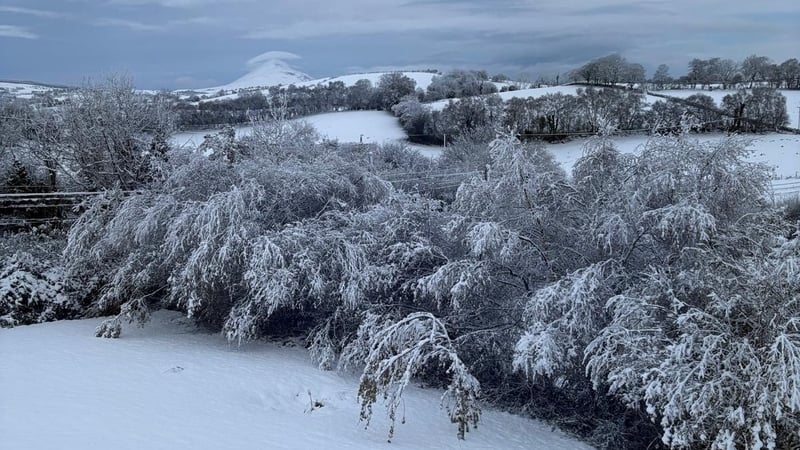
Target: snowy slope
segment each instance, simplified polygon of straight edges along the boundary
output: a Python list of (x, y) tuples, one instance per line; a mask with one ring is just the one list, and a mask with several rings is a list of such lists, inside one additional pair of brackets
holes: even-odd
[[(299, 87), (314, 87), (320, 85), (326, 85), (336, 82), (342, 82), (346, 87), (350, 87), (356, 84), (359, 80), (366, 79), (371, 82), (373, 87), (379, 83), (381, 76), (390, 72), (372, 72), (314, 79), (305, 78), (305, 81), (294, 81), (288, 80), (287, 82), (274, 84), (286, 86), (293, 84)], [(424, 72), (404, 71), (402, 73), (415, 81), (416, 87), (424, 89), (430, 84), (433, 77), (438, 74)], [(221, 90), (226, 91), (237, 90), (227, 86), (197, 90), (194, 91), (209, 95), (213, 95), (217, 93)], [(210, 98), (204, 101), (232, 100), (239, 97), (240, 93), (236, 92)], [(250, 87), (241, 89), (248, 91), (260, 90), (264, 95), (269, 95), (269, 89), (255, 89)]]
[[(121, 338), (113, 340), (93, 338), (93, 330), (100, 320), (69, 321), (0, 330), (0, 433), (3, 449), (88, 449), (107, 448), (116, 450), (165, 449), (173, 450), (262, 449), (507, 449), (576, 450), (590, 448), (538, 422), (487, 409), (477, 430), (469, 432), (466, 441), (456, 440), (456, 428), (439, 407), (440, 392), (411, 387), (405, 397), (405, 424), (398, 423), (392, 444), (387, 443), (388, 424), (383, 406), (376, 405), (372, 423), (367, 431), (358, 421), (357, 376), (320, 371), (311, 363), (305, 349), (273, 343), (255, 343), (236, 348), (218, 336), (195, 331), (178, 313), (158, 312), (144, 328), (126, 327)], [(312, 400), (324, 406), (312, 409)]]
[(18, 98), (30, 99), (36, 94), (42, 94), (47, 92), (58, 91), (63, 89), (54, 87), (36, 84), (16, 82), (0, 82), (0, 94), (6, 93)]
[[(377, 86), (382, 76), (391, 72), (386, 72), (380, 72), (358, 73), (339, 76), (311, 79), (297, 82), (293, 81), (278, 84), (285, 86), (292, 84), (298, 87), (314, 87), (320, 85), (326, 85), (337, 82), (342, 82), (346, 87), (350, 87), (354, 85), (360, 80), (365, 79), (370, 81), (373, 87)], [(416, 87), (426, 91), (433, 78), (440, 75), (436, 73), (417, 71), (401, 71), (399, 72), (415, 81)], [(225, 86), (220, 87), (204, 89), (193, 91), (213, 95), (217, 93), (221, 90), (226, 91), (235, 91), (236, 89)], [(237, 92), (231, 92), (231, 93), (210, 98), (204, 101), (230, 100), (237, 98), (241, 95)], [(510, 86), (516, 82), (492, 82), (499, 89)], [(269, 95), (269, 89), (255, 89), (251, 87), (241, 88), (248, 91), (259, 90), (264, 94)]]
[(311, 77), (294, 69), (282, 60), (275, 59), (262, 62), (253, 68), (250, 72), (238, 79), (219, 88), (232, 90), (259, 86), (264, 86), (287, 85), (300, 82)]
[[(366, 79), (370, 81), (374, 87), (377, 85), (382, 75), (393, 72), (373, 72), (371, 73), (363, 73), (316, 79), (300, 83), (296, 83), (297, 86), (315, 86), (318, 84), (327, 84), (339, 81), (343, 82), (347, 87), (355, 85), (356, 82), (362, 79)], [(412, 79), (416, 82), (416, 87), (425, 90), (431, 82), (432, 78), (438, 74), (428, 72), (406, 71), (401, 71), (402, 74)]]

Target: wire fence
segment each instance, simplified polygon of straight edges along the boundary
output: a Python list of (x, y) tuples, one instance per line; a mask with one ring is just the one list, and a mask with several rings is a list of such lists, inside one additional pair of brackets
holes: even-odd
[(774, 203), (795, 199), (800, 199), (800, 179), (785, 179), (783, 180), (774, 180), (771, 186), (772, 190), (771, 194)]
[[(81, 212), (79, 206), (89, 199), (103, 194), (107, 191), (78, 191), (74, 192), (9, 193), (0, 193), (0, 230), (24, 228), (46, 225), (57, 225), (70, 224), (77, 220)], [(128, 196), (143, 192), (144, 191), (116, 191), (119, 195)]]

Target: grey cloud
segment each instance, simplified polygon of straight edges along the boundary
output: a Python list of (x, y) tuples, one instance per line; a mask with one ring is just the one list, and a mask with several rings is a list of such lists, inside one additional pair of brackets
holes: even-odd
[[(123, 64), (144, 84), (157, 83), (159, 87), (198, 83), (211, 78), (223, 83), (239, 77), (245, 62), (252, 56), (277, 47), (304, 57), (296, 63), (299, 70), (321, 76), (336, 75), (358, 67), (479, 68), (507, 73), (558, 73), (610, 52), (618, 52), (650, 69), (662, 62), (673, 65), (673, 74), (683, 73), (689, 58), (718, 56), (740, 60), (751, 53), (765, 54), (778, 61), (797, 56), (799, 7), (791, 0), (763, 2), (722, 0), (509, 0), (345, 0), (337, 2), (318, 0), (0, 0), (13, 3), (15, 10), (4, 23), (35, 36), (38, 29), (49, 39), (18, 39), (0, 47), (0, 58), (15, 60), (15, 68), (0, 67), (0, 78), (16, 72), (34, 80), (41, 72), (53, 77), (68, 73), (100, 71)], [(47, 12), (71, 14), (70, 20), (50, 21), (45, 29), (39, 22), (53, 18)]]
[(27, 8), (23, 7), (9, 6), (0, 6), (0, 12), (3, 12), (15, 14), (28, 15), (38, 17), (54, 19), (60, 18), (67, 17), (67, 14), (55, 11), (44, 10)]
[(120, 28), (124, 28), (136, 31), (162, 31), (166, 29), (166, 26), (140, 22), (131, 20), (112, 18), (100, 18), (94, 21), (93, 20), (93, 25), (103, 27)]
[(40, 37), (38, 35), (30, 31), (24, 27), (17, 26), (13, 25), (0, 25), (0, 37), (18, 38), (27, 39), (37, 39)]

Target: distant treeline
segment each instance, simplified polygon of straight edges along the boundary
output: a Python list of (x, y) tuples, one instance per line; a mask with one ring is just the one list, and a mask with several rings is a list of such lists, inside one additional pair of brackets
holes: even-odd
[(480, 128), (510, 129), (522, 140), (560, 141), (574, 135), (588, 135), (610, 130), (634, 132), (676, 133), (685, 129), (702, 132), (715, 131), (757, 132), (775, 130), (787, 124), (786, 98), (776, 90), (769, 88), (756, 88), (735, 92), (724, 97), (721, 105), (717, 105), (710, 96), (699, 93), (684, 99), (664, 99), (647, 105), (644, 95), (634, 90), (586, 87), (577, 89), (576, 94), (550, 93), (534, 98), (513, 98), (504, 103), (498, 95), (465, 98), (451, 102), (439, 112), (411, 97), (407, 97), (393, 108), (410, 140), (422, 143), (443, 143)]
[(616, 53), (595, 59), (572, 71), (569, 76), (571, 81), (610, 85), (625, 83), (633, 85), (649, 82), (652, 89), (694, 88), (698, 85), (702, 88), (709, 88), (715, 84), (724, 89), (751, 88), (758, 86), (789, 89), (800, 89), (800, 61), (796, 58), (790, 58), (779, 64), (774, 62), (766, 56), (750, 55), (741, 62), (717, 57), (706, 59), (694, 58), (688, 63), (687, 74), (676, 78), (672, 77), (666, 64), (659, 65), (652, 77), (647, 79), (644, 67), (640, 64), (627, 61), (624, 57)]

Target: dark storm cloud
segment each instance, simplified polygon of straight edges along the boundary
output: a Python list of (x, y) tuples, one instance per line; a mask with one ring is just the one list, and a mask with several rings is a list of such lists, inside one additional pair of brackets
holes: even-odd
[(689, 58), (718, 56), (738, 59), (755, 52), (780, 60), (797, 56), (799, 8), (794, 1), (753, 2), (714, 0), (699, 2), (692, 0), (610, 0), (588, 1), (566, 0), (385, 0), (307, 1), (205, 0), (0, 0), (0, 78), (36, 79), (57, 82), (78, 82), (85, 77), (120, 70), (128, 71), (142, 87), (162, 88), (185, 87), (227, 82), (244, 73), (246, 60), (269, 50), (284, 50), (304, 57), (292, 63), (315, 77), (337, 74), (350, 70), (393, 67), (478, 68), (515, 75), (521, 73), (548, 75), (564, 71), (598, 56), (617, 51), (650, 69), (663, 62), (671, 65), (675, 74), (683, 71)]

